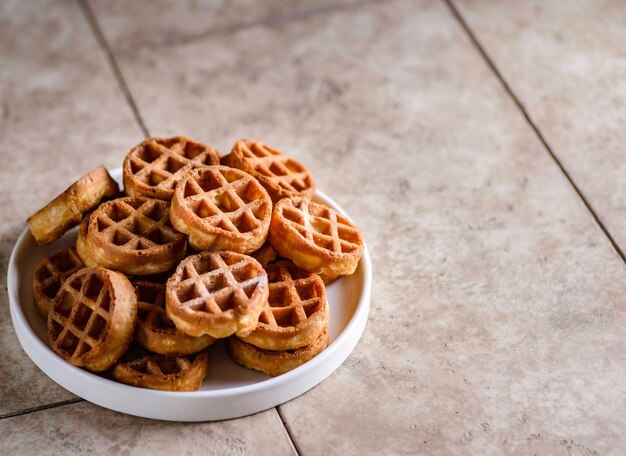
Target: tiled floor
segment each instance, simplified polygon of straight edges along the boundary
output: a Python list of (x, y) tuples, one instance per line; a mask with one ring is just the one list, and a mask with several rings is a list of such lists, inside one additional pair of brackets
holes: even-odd
[(0, 453), (50, 454), (182, 452), (225, 454), (623, 454), (626, 450), (626, 270), (623, 253), (626, 249), (626, 133), (625, 124), (626, 11), (619, 2), (530, 2), (366, 0), (331, 2), (147, 2), (81, 1), (0, 2), (0, 132), (0, 281), (4, 288), (9, 254), (26, 217), (73, 178), (100, 163), (116, 167), (131, 146), (147, 135), (187, 134), (224, 151), (239, 137), (256, 137), (289, 151), (310, 166), (320, 186), (344, 206), (364, 231), (375, 264), (372, 311), (363, 339), (343, 366), (312, 391), (275, 409), (242, 419), (218, 423), (177, 425), (124, 416), (80, 401), (42, 375), (22, 351), (11, 326), (6, 293), (0, 293)]

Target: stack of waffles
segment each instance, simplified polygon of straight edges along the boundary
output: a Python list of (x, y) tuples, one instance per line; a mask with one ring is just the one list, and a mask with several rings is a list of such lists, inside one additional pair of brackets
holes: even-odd
[(220, 339), (226, 340), (231, 357), (240, 365), (276, 376), (296, 368), (324, 350), (329, 345), (329, 309), (325, 285), (355, 271), (364, 248), (361, 232), (352, 222), (328, 206), (312, 201), (316, 186), (310, 172), (292, 157), (258, 141), (239, 140), (225, 158), (211, 147), (184, 137), (148, 139), (130, 150), (123, 163), (124, 194), (102, 166), (85, 175), (27, 221), (36, 242), (49, 245), (79, 223), (76, 245), (43, 259), (36, 268), (33, 281), (34, 305), (47, 321), (50, 347), (69, 363), (137, 387), (176, 391), (198, 390), (209, 368), (209, 347)]

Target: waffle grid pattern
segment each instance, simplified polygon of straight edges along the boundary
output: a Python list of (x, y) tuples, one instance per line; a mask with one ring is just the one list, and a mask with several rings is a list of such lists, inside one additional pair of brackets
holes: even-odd
[(185, 264), (181, 281), (176, 288), (176, 294), (181, 307), (217, 315), (235, 308), (239, 302), (245, 302), (249, 300), (258, 286), (267, 276), (259, 276), (256, 269), (249, 259), (220, 253), (197, 258), (193, 261), (189, 261)]
[(42, 293), (49, 299), (53, 300), (65, 280), (74, 273), (83, 268), (84, 264), (76, 252), (75, 248), (68, 248), (42, 260), (39, 264), (35, 273), (35, 278)]
[(183, 195), (186, 203), (195, 214), (204, 221), (215, 227), (238, 234), (250, 232), (262, 226), (261, 216), (264, 206), (269, 203), (262, 196), (261, 190), (249, 175), (225, 168), (215, 168), (204, 169), (198, 172), (197, 176), (190, 176), (186, 182)]
[(99, 277), (98, 273), (77, 274), (72, 281), (63, 287), (59, 306), (54, 306), (50, 312), (52, 327), (50, 334), (50, 343), (66, 355), (68, 359), (75, 359), (79, 358), (94, 348), (103, 336), (110, 317), (111, 296), (103, 278)]
[(318, 289), (320, 279), (313, 274), (298, 269), (285, 263), (272, 264), (267, 268), (269, 287), (269, 306), (265, 307), (261, 314), (259, 321), (272, 328), (281, 328), (294, 327), (305, 321), (315, 313), (323, 309), (325, 301)]
[(282, 214), (287, 225), (292, 227), (304, 238), (324, 250), (336, 253), (351, 253), (359, 248), (359, 231), (349, 221), (332, 209), (326, 206), (312, 202), (303, 197), (282, 206)]
[(186, 172), (193, 168), (219, 164), (219, 154), (210, 147), (181, 138), (171, 138), (169, 139), (154, 139), (146, 141), (129, 153), (130, 169), (133, 178), (151, 187), (173, 191), (177, 183)]
[(298, 193), (309, 188), (313, 185), (311, 177), (304, 167), (287, 155), (280, 152), (264, 144), (257, 142), (242, 142), (241, 152), (253, 169), (261, 175), (267, 177), (285, 190), (291, 192)]
[(144, 250), (167, 244), (182, 235), (178, 233), (170, 226), (169, 217), (169, 204), (159, 200), (136, 198), (134, 199), (120, 199), (112, 201), (106, 206), (97, 211), (97, 227), (100, 235), (116, 246), (136, 250)]

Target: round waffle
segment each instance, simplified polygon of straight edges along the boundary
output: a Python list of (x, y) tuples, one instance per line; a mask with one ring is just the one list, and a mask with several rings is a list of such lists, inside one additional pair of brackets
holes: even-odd
[(92, 213), (87, 222), (81, 223), (77, 243), (77, 251), (86, 265), (94, 267), (104, 267), (123, 272), (130, 275), (144, 275), (155, 274), (167, 271), (175, 266), (185, 254), (186, 244), (186, 236), (173, 229), (169, 219), (170, 205), (165, 201), (140, 197), (126, 197), (109, 201), (101, 205)]
[(106, 370), (113, 365), (126, 350), (131, 339), (136, 321), (137, 305), (136, 295), (131, 284), (123, 274), (101, 268), (83, 268), (72, 275), (65, 281), (58, 293), (48, 316), (48, 335), (51, 348), (64, 359), (74, 365), (84, 367), (97, 372)]
[(127, 155), (123, 164), (123, 180), (126, 193), (131, 196), (143, 196), (171, 201), (176, 184), (185, 173), (191, 169), (219, 164), (220, 153), (212, 148), (184, 137), (179, 136), (171, 138), (151, 138), (134, 147)]
[(266, 190), (274, 203), (278, 202), (280, 199), (295, 196), (300, 196), (311, 199), (315, 193), (316, 187), (312, 176), (305, 167), (288, 155), (258, 141), (243, 139), (236, 142), (225, 161), (228, 166), (240, 169), (250, 174), (257, 179)]
[(267, 266), (266, 271), (268, 275), (269, 289), (268, 304), (261, 313), (257, 327), (249, 334), (241, 339), (257, 347), (267, 350), (294, 350), (313, 343), (328, 324), (329, 312), (324, 283), (318, 275), (301, 270), (291, 262), (281, 261)]
[(276, 376), (292, 370), (310, 360), (320, 353), (327, 347), (329, 342), (328, 333), (328, 326), (320, 334), (311, 344), (296, 350), (278, 351), (272, 351), (261, 349), (251, 344), (245, 342), (236, 337), (230, 337), (228, 346), (231, 357), (239, 364), (245, 367), (261, 371), (271, 376)]
[(166, 314), (182, 332), (191, 336), (200, 336), (206, 334), (216, 338), (223, 338), (233, 334), (246, 335), (257, 325), (259, 316), (267, 302), (269, 290), (266, 274), (261, 265), (251, 257), (233, 252), (205, 252), (185, 258), (180, 264), (166, 285)]
[(191, 337), (179, 331), (165, 313), (165, 284), (142, 281), (132, 281), (137, 297), (138, 314), (135, 332), (135, 340), (144, 347), (153, 352), (165, 355), (186, 355), (196, 353), (210, 346), (215, 341), (209, 334), (198, 337)]
[(272, 204), (266, 192), (256, 179), (244, 172), (236, 169), (222, 166), (214, 166), (192, 171), (183, 177), (177, 186), (172, 200), (171, 221), (176, 229), (189, 235), (189, 244), (197, 250), (226, 250), (242, 253), (249, 253), (259, 249), (266, 239), (270, 221)]
[(341, 275), (349, 275), (354, 273), (364, 249), (364, 244), (360, 230), (349, 220), (330, 207), (300, 197), (283, 199), (276, 204), (273, 212), (269, 235), (270, 242), (279, 255), (290, 259), (298, 266), (308, 271), (318, 273), (326, 284)]
[(82, 177), (57, 197), (29, 218), (27, 222), (34, 239), (41, 244), (48, 244), (61, 237), (66, 231), (80, 222), (83, 214), (95, 207), (103, 197), (111, 197), (119, 192), (118, 184), (112, 179), (104, 167), (100, 166)]
[(73, 246), (62, 250), (49, 257), (42, 259), (37, 266), (34, 273), (33, 284), (33, 295), (35, 304), (40, 313), (46, 318), (57, 294), (65, 280), (75, 272), (85, 267)]
[(119, 382), (138, 387), (169, 391), (198, 391), (207, 372), (208, 359), (206, 350), (196, 354), (175, 357), (159, 355), (150, 353), (140, 347), (133, 346), (114, 367), (112, 371), (112, 377)]

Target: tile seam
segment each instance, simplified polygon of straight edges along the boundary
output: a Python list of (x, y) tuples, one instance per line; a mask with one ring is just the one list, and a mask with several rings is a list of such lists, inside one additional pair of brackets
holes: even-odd
[(85, 400), (81, 398), (75, 398), (68, 400), (46, 404), (28, 408), (0, 415), (0, 420), (8, 419), (42, 411), (44, 411), (64, 406), (69, 405), (85, 402)]
[(303, 454), (292, 432), (291, 428), (283, 414), (281, 410), (281, 406), (279, 405), (274, 407), (275, 411), (276, 411), (284, 429), (285, 429), (286, 433), (295, 452), (299, 456)]
[(145, 138), (149, 138), (151, 136), (147, 128), (136, 103), (132, 95), (124, 77), (118, 65), (115, 57), (99, 25), (96, 17), (87, 1), (88, 0), (77, 0), (79, 6), (99, 46), (103, 52), (119, 88), (133, 115), (137, 124)]
[(442, 0), (468, 37), (491, 71), (499, 81), (507, 94), (512, 100), (525, 119), (528, 124), (542, 144), (548, 154), (564, 176), (589, 212), (620, 258), (626, 265), (626, 255), (619, 246), (590, 202), (581, 189), (576, 183), (558, 156), (553, 150), (549, 144), (541, 131), (504, 77), (475, 34), (469, 26), (452, 0)]

